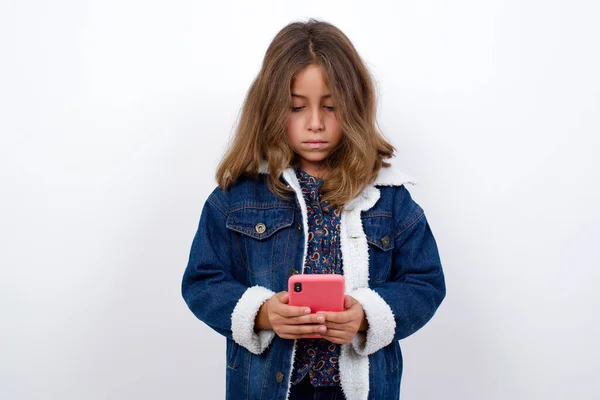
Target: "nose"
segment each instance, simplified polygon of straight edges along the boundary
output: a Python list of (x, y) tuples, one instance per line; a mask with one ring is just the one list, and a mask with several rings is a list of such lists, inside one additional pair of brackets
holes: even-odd
[(322, 112), (319, 107), (319, 109), (315, 110), (313, 109), (310, 113), (308, 121), (308, 129), (312, 131), (319, 131), (324, 129), (324, 124), (323, 119)]

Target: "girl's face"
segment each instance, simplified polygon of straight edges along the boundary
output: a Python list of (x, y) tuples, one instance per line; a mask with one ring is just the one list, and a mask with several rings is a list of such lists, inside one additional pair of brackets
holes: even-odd
[(292, 83), (292, 107), (287, 126), (287, 136), (293, 150), (296, 154), (300, 168), (311, 175), (324, 178), (327, 174), (326, 165), (326, 159), (341, 142), (343, 136), (340, 125), (335, 115), (333, 100), (325, 83), (324, 75), (320, 66), (311, 64), (296, 74), (295, 78)]

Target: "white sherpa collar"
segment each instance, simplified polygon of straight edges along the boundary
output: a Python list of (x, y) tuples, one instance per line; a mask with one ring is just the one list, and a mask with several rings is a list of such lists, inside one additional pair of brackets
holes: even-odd
[[(401, 171), (393, 165), (393, 159), (388, 161), (391, 165), (388, 167), (381, 168), (381, 169), (373, 185), (374, 186), (400, 186), (406, 184), (417, 185), (419, 182), (415, 179)], [(262, 161), (258, 171), (261, 174), (266, 174), (268, 171), (268, 161)]]

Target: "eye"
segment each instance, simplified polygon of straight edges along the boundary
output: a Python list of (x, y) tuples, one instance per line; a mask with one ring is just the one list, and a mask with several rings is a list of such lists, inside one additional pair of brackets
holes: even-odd
[(327, 110), (332, 111), (334, 111), (334, 107), (332, 106), (324, 106)]
[(297, 112), (299, 111), (304, 107), (300, 106), (298, 107), (293, 107), (291, 108), (292, 112)]

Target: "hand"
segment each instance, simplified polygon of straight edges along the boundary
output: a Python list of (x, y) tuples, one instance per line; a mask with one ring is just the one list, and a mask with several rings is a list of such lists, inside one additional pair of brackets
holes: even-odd
[(318, 336), (321, 332), (327, 330), (323, 323), (325, 319), (317, 314), (311, 314), (310, 308), (304, 307), (288, 306), (289, 296), (287, 292), (283, 291), (274, 295), (262, 305), (256, 318), (255, 325), (258, 329), (272, 329), (280, 337), (286, 339), (293, 339), (306, 338), (310, 336)]
[(358, 331), (366, 331), (368, 328), (368, 323), (363, 309), (361, 305), (357, 300), (346, 294), (344, 301), (344, 306), (345, 310), (341, 312), (329, 312), (317, 313), (316, 315), (324, 314), (325, 320), (325, 324), (327, 331), (321, 335), (322, 337), (334, 343), (342, 344), (346, 344), (350, 343)]

